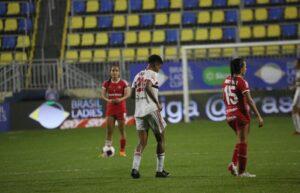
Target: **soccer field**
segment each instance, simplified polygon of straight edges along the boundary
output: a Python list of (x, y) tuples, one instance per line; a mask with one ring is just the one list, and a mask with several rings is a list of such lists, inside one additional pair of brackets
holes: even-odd
[[(29, 131), (4, 133), (0, 134), (0, 193), (39, 193), (46, 192), (77, 193), (95, 193), (99, 192), (108, 193), (132, 193), (136, 192), (149, 193), (190, 193), (209, 192), (213, 193), (222, 192), (228, 193), (241, 192), (283, 192), (287, 193), (300, 191), (300, 136), (291, 135), (294, 131), (291, 118), (265, 118), (265, 128), (258, 128), (254, 119), (251, 126), (248, 161), (248, 171), (257, 174), (257, 179), (244, 179), (231, 176), (227, 171), (227, 165), (230, 161), (235, 141), (234, 132), (223, 122), (195, 121), (188, 125), (184, 123), (169, 125), (166, 135), (166, 158), (165, 167), (171, 174), (170, 178), (162, 179), (154, 178), (156, 165), (155, 148), (155, 141), (151, 132), (148, 145), (143, 155), (140, 169), (141, 179), (131, 179), (130, 174), (134, 147), (138, 143), (134, 127), (127, 128), (128, 141), (126, 158), (117, 156), (107, 159), (98, 157), (104, 138), (104, 130), (92, 128), (88, 129), (44, 131)], [(114, 134), (114, 145), (118, 150), (118, 133)]]

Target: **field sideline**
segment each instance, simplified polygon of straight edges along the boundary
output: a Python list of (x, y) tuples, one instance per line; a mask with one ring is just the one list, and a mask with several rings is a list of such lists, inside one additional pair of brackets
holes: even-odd
[[(244, 179), (233, 177), (227, 172), (226, 168), (230, 160), (235, 140), (234, 134), (224, 122), (195, 121), (190, 124), (181, 123), (168, 126), (167, 134), (166, 170), (171, 173), (171, 177), (166, 179), (158, 179), (154, 177), (156, 164), (154, 138), (151, 132), (149, 143), (143, 155), (140, 170), (142, 177), (137, 180), (131, 179), (130, 174), (133, 151), (137, 141), (136, 133), (133, 127), (127, 129), (128, 138), (127, 157), (123, 158), (117, 155), (112, 158), (106, 159), (97, 157), (104, 140), (104, 130), (93, 128), (88, 129), (44, 131), (25, 131), (5, 133), (0, 133), (0, 193), (38, 193), (49, 192), (72, 193), (161, 193), (232, 193), (249, 192), (269, 193), (274, 192), (295, 193), (300, 191), (300, 136), (291, 135), (294, 131), (291, 118), (287, 117), (281, 118), (276, 118), (265, 118), (265, 128), (258, 128), (255, 121), (252, 122), (249, 147), (248, 170), (258, 176), (254, 179)], [(114, 134), (114, 145), (118, 150), (118, 133)]]

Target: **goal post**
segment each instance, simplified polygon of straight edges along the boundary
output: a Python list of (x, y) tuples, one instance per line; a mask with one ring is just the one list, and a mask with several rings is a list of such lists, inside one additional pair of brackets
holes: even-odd
[[(251, 48), (257, 47), (280, 46), (290, 45), (295, 46), (295, 49), (293, 55), (300, 56), (300, 40), (286, 40), (284, 41), (272, 41), (256, 42), (234, 43), (211, 44), (191, 45), (182, 46), (181, 49), (182, 66), (183, 94), (184, 117), (184, 122), (190, 122), (189, 111), (190, 94), (189, 85), (189, 67), (188, 63), (189, 59), (188, 56), (188, 52), (192, 50), (207, 50), (214, 49), (219, 48), (217, 49), (222, 49), (222, 54), (225, 49), (231, 49), (232, 51), (231, 53), (227, 53), (225, 57), (223, 54), (222, 58), (231, 57), (236, 57), (240, 56), (238, 49), (247, 47), (253, 49)], [(282, 48), (282, 53), (278, 55), (280, 56), (286, 52)], [(250, 54), (249, 57), (256, 56)]]

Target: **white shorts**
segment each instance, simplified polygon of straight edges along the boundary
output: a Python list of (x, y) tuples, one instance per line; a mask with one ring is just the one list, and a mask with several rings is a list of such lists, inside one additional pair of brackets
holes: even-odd
[(300, 87), (298, 87), (297, 86), (296, 91), (294, 95), (293, 104), (292, 105), (297, 107), (300, 108)]
[(166, 126), (167, 125), (165, 121), (161, 115), (159, 111), (154, 111), (143, 117), (135, 117), (136, 123), (136, 127), (137, 131), (148, 131), (149, 128), (151, 128), (154, 133), (161, 133), (165, 130)]

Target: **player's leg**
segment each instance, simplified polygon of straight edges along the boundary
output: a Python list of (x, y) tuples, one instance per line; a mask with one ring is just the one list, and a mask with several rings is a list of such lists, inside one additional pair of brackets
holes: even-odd
[(292, 112), (292, 116), (293, 122), (295, 129), (295, 134), (300, 134), (300, 118), (299, 114), (300, 98), (300, 89), (298, 88), (297, 88), (295, 93), (292, 105), (293, 107)]
[(118, 126), (120, 133), (120, 156), (126, 156), (126, 150), (125, 152), (126, 143), (126, 139), (125, 124), (125, 115), (126, 114), (122, 113), (122, 117), (118, 117)]
[(107, 125), (106, 134), (106, 138), (105, 145), (107, 146), (111, 146), (112, 144), (112, 138), (114, 127), (115, 127), (115, 123), (116, 119), (112, 116), (107, 116)]
[[(234, 147), (231, 163), (228, 165), (228, 169), (231, 173), (232, 175), (237, 176), (238, 174), (238, 156), (239, 142), (237, 142)], [(236, 120), (232, 120), (228, 122), (228, 125), (232, 128), (235, 133), (236, 136), (237, 134), (237, 122)]]

